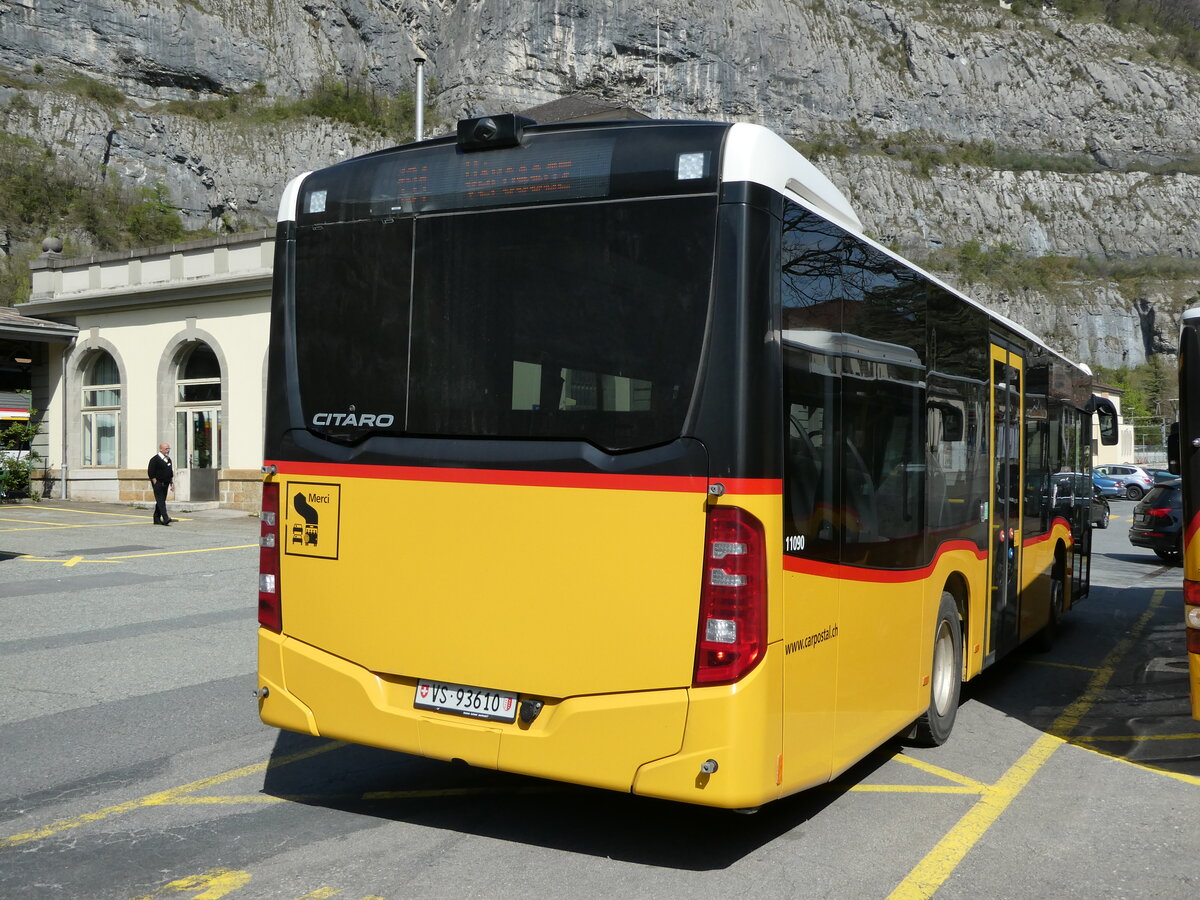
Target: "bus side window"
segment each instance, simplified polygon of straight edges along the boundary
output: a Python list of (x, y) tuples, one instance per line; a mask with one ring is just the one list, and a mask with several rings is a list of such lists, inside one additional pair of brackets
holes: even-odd
[(834, 415), (836, 380), (828, 371), (828, 357), (787, 347), (785, 380), (787, 424), (784, 481), (785, 552), (806, 558), (834, 562), (838, 557), (837, 511), (835, 504), (836, 468), (831, 457), (836, 448)]

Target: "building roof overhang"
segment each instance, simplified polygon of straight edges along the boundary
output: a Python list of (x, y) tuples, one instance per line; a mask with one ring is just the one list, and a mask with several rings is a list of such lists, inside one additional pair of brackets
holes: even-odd
[(78, 331), (76, 326), (59, 322), (51, 321), (24, 315), (9, 307), (0, 307), (0, 339), (29, 341), (41, 343), (69, 343), (76, 335)]

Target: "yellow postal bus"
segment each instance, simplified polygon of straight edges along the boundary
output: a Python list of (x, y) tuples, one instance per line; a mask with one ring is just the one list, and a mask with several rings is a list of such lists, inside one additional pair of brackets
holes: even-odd
[(1200, 720), (1200, 535), (1200, 410), (1200, 307), (1185, 311), (1183, 316), (1179, 352), (1180, 421), (1171, 439), (1172, 470), (1182, 475), (1183, 514), (1184, 614), (1192, 716)]
[(828, 781), (898, 732), (935, 745), (950, 735), (962, 684), (1033, 635), (1051, 636), (1060, 616), (1088, 592), (1089, 500), (1056, 474), (1089, 471), (1090, 373), (866, 237), (854, 210), (826, 178), (779, 137), (756, 125), (652, 121), (541, 126), (512, 115), (460, 121), (456, 135), (372, 154), (294, 179), (283, 197), (277, 235), (268, 384), (260, 590), (260, 716), (273, 726), (479, 766), (712, 806), (744, 809)]

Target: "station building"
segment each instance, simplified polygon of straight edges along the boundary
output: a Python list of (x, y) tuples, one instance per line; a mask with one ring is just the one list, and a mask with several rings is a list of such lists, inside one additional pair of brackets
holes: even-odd
[(258, 510), (260, 500), (266, 362), (274, 231), (259, 232), (64, 260), (54, 241), (45, 241), (42, 255), (31, 262), (32, 287), (29, 301), (0, 318), (0, 338), (8, 358), (25, 360), (32, 406), (43, 427), (36, 448), (46, 468), (39, 487), (46, 497), (116, 502), (153, 502), (145, 467), (161, 441), (170, 443), (175, 464), (177, 501), (215, 501), (228, 508)]

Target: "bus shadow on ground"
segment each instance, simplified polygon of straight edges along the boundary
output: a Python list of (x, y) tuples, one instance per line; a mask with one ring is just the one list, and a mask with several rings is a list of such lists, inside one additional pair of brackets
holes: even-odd
[[(1163, 600), (1149, 619), (1137, 625), (1159, 588), (1145, 587), (1118, 588), (1093, 585), (1091, 596), (1064, 616), (1051, 649), (1042, 653), (1026, 645), (964, 686), (963, 700), (979, 702), (1046, 733), (1054, 733), (1064, 711), (1082, 699), (1085, 707), (1082, 717), (1060, 736), (1079, 747), (1169, 773), (1200, 777), (1200, 724), (1190, 716), (1189, 689), (1181, 606), (1177, 591)], [(1113, 559), (1151, 566), (1164, 565), (1154, 556), (1107, 554)]]
[[(839, 785), (810, 790), (769, 804), (750, 815), (479, 769), (350, 744), (266, 771), (263, 793), (311, 806), (523, 844), (665, 868), (696, 871), (724, 869), (823, 812), (853, 785), (883, 766), (899, 748), (894, 743), (879, 750), (838, 779)], [(281, 731), (272, 758), (279, 759), (326, 744), (324, 740)]]

